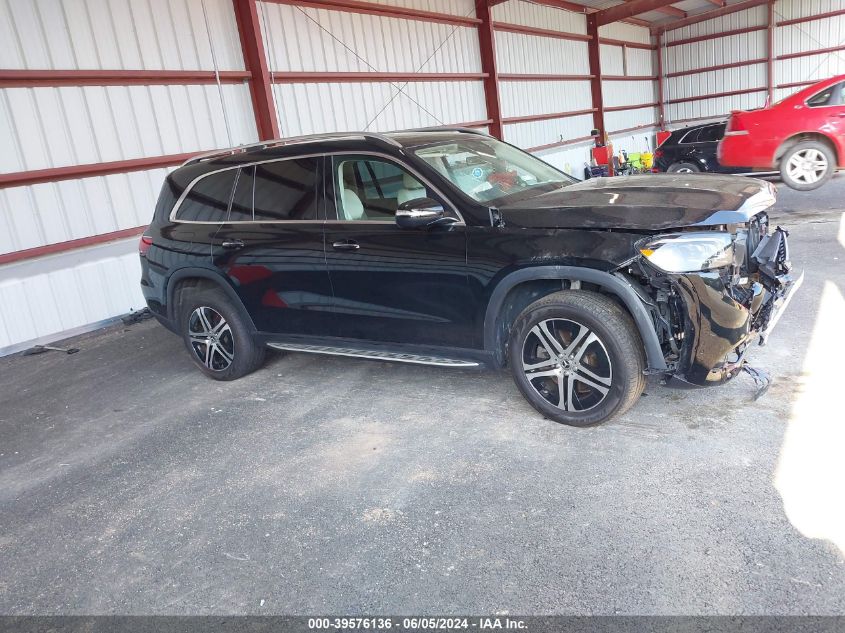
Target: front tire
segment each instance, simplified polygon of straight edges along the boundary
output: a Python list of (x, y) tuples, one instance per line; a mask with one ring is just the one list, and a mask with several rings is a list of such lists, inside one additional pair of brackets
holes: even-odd
[(264, 361), (266, 349), (255, 342), (246, 320), (223, 292), (216, 288), (206, 288), (188, 296), (183, 300), (180, 313), (180, 327), (185, 345), (198, 368), (207, 376), (216, 380), (225, 381), (235, 380), (257, 369)]
[(645, 388), (643, 345), (632, 320), (626, 311), (606, 296), (586, 291), (562, 291), (547, 296), (528, 306), (514, 322), (509, 341), (508, 358), (514, 380), (523, 395), (534, 408), (547, 418), (563, 424), (581, 427), (601, 423), (628, 410), (637, 400)]
[(780, 163), (780, 171), (783, 182), (791, 188), (801, 191), (810, 191), (818, 188), (830, 179), (836, 168), (833, 152), (825, 144), (814, 141), (805, 141), (792, 146), (783, 156)]

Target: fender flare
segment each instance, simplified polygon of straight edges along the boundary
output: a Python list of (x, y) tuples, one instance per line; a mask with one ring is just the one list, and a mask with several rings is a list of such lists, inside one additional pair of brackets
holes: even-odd
[(175, 324), (178, 317), (174, 312), (175, 305), (174, 296), (175, 289), (179, 281), (189, 278), (199, 278), (211, 281), (224, 292), (244, 319), (253, 333), (257, 332), (254, 322), (242, 301), (232, 286), (223, 275), (206, 268), (195, 267), (179, 268), (167, 278), (165, 290), (167, 299), (167, 313), (170, 320)]
[(649, 371), (665, 371), (669, 370), (650, 316), (634, 287), (623, 278), (599, 270), (568, 266), (539, 266), (516, 271), (507, 275), (496, 286), (487, 305), (484, 321), (484, 346), (487, 351), (497, 354), (496, 345), (496, 317), (500, 312), (508, 292), (517, 285), (526, 281), (556, 279), (581, 281), (597, 285), (620, 298), (630, 312), (643, 342), (647, 358)]

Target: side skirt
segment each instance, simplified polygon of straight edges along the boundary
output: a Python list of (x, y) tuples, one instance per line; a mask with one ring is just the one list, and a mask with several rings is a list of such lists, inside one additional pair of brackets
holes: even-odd
[(416, 346), (378, 344), (371, 341), (304, 337), (285, 337), (265, 336), (263, 342), (270, 348), (285, 351), (350, 357), (364, 359), (407, 363), (460, 369), (475, 368), (496, 368), (493, 356), (483, 351), (466, 349), (438, 348), (428, 348)]

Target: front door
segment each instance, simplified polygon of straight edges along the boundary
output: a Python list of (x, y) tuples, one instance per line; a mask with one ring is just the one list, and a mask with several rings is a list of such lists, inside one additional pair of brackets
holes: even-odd
[(339, 337), (404, 344), (472, 348), (475, 342), (472, 330), (474, 307), (468, 284), (466, 261), (466, 227), (462, 222), (423, 229), (404, 229), (397, 226), (394, 217), (399, 204), (418, 198), (434, 198), (459, 220), (454, 208), (418, 174), (388, 158), (376, 155), (337, 155), (332, 157), (326, 180), (327, 191), (326, 258), (333, 291), (334, 330)]
[(228, 276), (260, 331), (269, 333), (326, 336), (332, 325), (330, 306), (332, 300), (331, 287), (324, 257), (322, 193), (323, 157), (312, 157), (268, 161), (242, 167), (238, 170), (227, 221), (220, 226), (213, 239), (213, 263)]

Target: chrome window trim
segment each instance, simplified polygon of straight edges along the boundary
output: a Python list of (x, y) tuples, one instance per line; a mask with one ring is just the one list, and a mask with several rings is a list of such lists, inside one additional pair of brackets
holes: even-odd
[(413, 167), (386, 153), (367, 150), (360, 151), (338, 151), (306, 154), (268, 159), (229, 166), (204, 173), (193, 179), (184, 190), (176, 201), (169, 215), (169, 222), (183, 224), (212, 225), (231, 225), (294, 224), (395, 224), (394, 220), (319, 220), (269, 220), (209, 221), (181, 220), (176, 217), (184, 200), (200, 180), (213, 175), (228, 171), (275, 162), (313, 158), (340, 156), (376, 156), (390, 160), (409, 172), (429, 187), (443, 199), (455, 214), (459, 221), (451, 226), (466, 226), (465, 222), (463, 217), (450, 199), (426, 177)]

